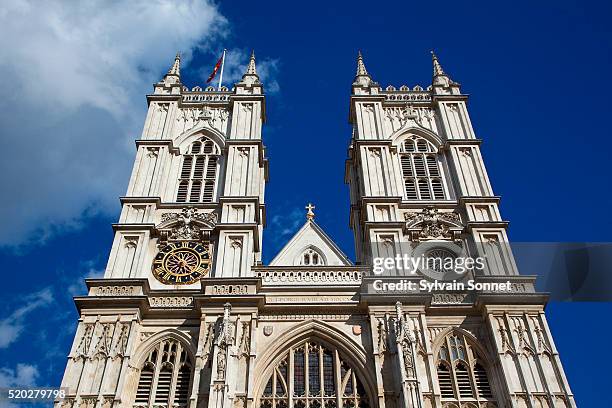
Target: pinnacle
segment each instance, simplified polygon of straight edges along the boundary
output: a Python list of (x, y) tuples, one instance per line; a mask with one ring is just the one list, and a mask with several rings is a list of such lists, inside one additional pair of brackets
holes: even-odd
[(439, 62), (437, 57), (433, 50), (431, 51), (433, 66), (433, 75), (436, 76), (442, 76), (446, 75), (442, 67)]
[(256, 70), (255, 55), (254, 50), (252, 50), (252, 51), (247, 69), (245, 76), (246, 75), (258, 75)]
[(179, 52), (177, 52), (174, 62), (172, 66), (168, 72), (168, 75), (175, 75), (180, 77), (180, 65), (181, 57)]
[(358, 53), (357, 62), (357, 67), (356, 76), (369, 76), (364, 63), (363, 61), (363, 57), (361, 52), (359, 49)]

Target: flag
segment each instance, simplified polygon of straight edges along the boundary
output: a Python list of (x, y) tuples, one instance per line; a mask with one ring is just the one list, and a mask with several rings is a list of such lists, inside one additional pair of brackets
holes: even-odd
[(206, 82), (209, 83), (214, 79), (216, 75), (222, 64), (223, 60), (223, 55), (222, 55), (217, 62), (214, 67), (212, 72), (208, 78)]

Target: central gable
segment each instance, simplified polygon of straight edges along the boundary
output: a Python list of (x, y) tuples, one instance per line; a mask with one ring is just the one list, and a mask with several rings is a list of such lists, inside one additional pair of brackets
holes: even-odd
[(300, 229), (282, 249), (271, 262), (269, 266), (348, 266), (353, 264), (324, 231), (311, 219), (307, 219), (306, 223)]

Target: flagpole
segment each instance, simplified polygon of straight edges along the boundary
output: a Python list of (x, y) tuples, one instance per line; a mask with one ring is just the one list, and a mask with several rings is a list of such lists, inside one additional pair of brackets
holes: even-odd
[(218, 90), (221, 91), (222, 82), (224, 66), (225, 57), (226, 53), (226, 49), (223, 50), (222, 58), (220, 74), (219, 79)]

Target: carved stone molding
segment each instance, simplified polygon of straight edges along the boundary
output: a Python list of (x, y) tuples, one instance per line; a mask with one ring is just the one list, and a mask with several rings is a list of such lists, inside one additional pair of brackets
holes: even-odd
[(151, 307), (160, 308), (181, 308), (192, 307), (194, 303), (193, 297), (178, 297), (169, 296), (165, 297), (149, 297), (149, 303)]
[(135, 294), (135, 287), (131, 286), (97, 286), (93, 292), (93, 296), (131, 296)]

